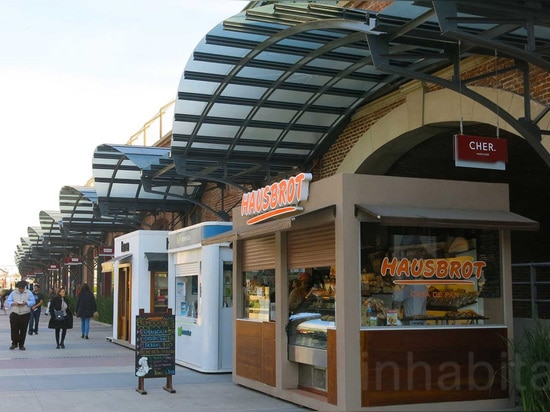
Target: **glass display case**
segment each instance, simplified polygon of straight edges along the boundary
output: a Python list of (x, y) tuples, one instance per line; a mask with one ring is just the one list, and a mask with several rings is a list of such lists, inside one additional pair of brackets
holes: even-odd
[(335, 328), (335, 306), (333, 297), (319, 298), (313, 295), (306, 300), (310, 303), (310, 310), (303, 312), (291, 315), (287, 327), (288, 341), (289, 345), (295, 345), (321, 349), (326, 349), (326, 338), (327, 328)]
[[(335, 328), (335, 301), (336, 279), (334, 267), (295, 270), (289, 272), (289, 283), (295, 287), (291, 291), (291, 298), (294, 290), (298, 290), (302, 287), (304, 282), (309, 283), (307, 294), (300, 303), (290, 310), (289, 322), (286, 326), (289, 348), (289, 360), (304, 364), (322, 368), (326, 367), (327, 333), (328, 328)], [(289, 306), (293, 305), (289, 301)]]

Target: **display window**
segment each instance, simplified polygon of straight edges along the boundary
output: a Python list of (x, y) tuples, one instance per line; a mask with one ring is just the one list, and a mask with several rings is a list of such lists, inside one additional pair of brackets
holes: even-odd
[(428, 228), (386, 227), (370, 223), (361, 223), (361, 262), (360, 287), (362, 304), (361, 327), (378, 326), (494, 324), (503, 323), (503, 304), (501, 290), (501, 275), (498, 231)]
[(333, 266), (326, 267), (292, 269), (288, 270), (289, 291), (289, 320), (287, 329), (289, 344), (322, 349), (326, 349), (327, 339), (327, 329), (335, 326), (335, 313), (336, 271)]
[(153, 286), (151, 291), (152, 293), (152, 311), (156, 313), (159, 312), (166, 312), (168, 307), (168, 276), (166, 272), (152, 272), (151, 274)]
[(223, 295), (222, 307), (229, 308), (233, 307), (233, 293), (232, 289), (233, 275), (233, 266), (232, 262), (228, 262), (224, 261), (223, 264), (223, 281), (222, 286), (223, 290), (222, 297)]
[(262, 270), (247, 271), (243, 273), (244, 304), (242, 317), (245, 319), (254, 319), (268, 321), (274, 319), (275, 291), (275, 269), (266, 269)]
[(185, 323), (199, 323), (200, 315), (199, 289), (198, 274), (188, 274), (190, 275), (176, 276), (175, 280), (176, 304), (176, 314), (179, 318), (179, 319)]

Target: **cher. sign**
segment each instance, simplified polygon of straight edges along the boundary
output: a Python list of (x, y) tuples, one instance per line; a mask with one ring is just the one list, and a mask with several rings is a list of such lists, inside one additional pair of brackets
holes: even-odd
[(259, 189), (249, 192), (243, 194), (241, 204), (241, 216), (251, 218), (246, 221), (249, 226), (266, 220), (302, 210), (302, 208), (298, 206), (299, 202), (307, 200), (309, 195), (309, 183), (312, 179), (312, 175), (308, 173), (301, 173), (296, 176), (285, 179)]
[(455, 165), (459, 167), (481, 168), (486, 169), (501, 170), (505, 170), (505, 165), (508, 160), (507, 139), (472, 136), (458, 134), (454, 136), (454, 149)]

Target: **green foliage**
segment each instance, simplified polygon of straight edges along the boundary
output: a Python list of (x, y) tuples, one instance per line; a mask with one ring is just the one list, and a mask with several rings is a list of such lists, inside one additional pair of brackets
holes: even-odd
[(536, 319), (534, 328), (529, 329), (525, 329), (521, 337), (510, 343), (514, 356), (512, 370), (515, 387), (519, 394), (523, 410), (532, 412), (537, 411), (546, 411), (550, 410), (550, 328), (540, 320)]
[(97, 320), (102, 323), (111, 324), (113, 323), (113, 297), (96, 297), (96, 302), (99, 314), (99, 318)]
[[(104, 323), (109, 324), (113, 324), (113, 297), (96, 297), (96, 302), (98, 310), (99, 316), (98, 321)], [(70, 307), (74, 312), (76, 308), (76, 302), (77, 298), (74, 296), (66, 296)]]

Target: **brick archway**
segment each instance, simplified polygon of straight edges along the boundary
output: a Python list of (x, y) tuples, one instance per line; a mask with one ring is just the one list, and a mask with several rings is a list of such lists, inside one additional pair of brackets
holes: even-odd
[[(395, 159), (407, 151), (411, 146), (429, 138), (447, 128), (452, 133), (459, 133), (458, 124), (461, 117), (464, 123), (481, 123), (497, 125), (497, 118), (495, 114), (479, 104), (448, 89), (442, 89), (427, 93), (419, 87), (411, 90), (405, 96), (405, 102), (382, 117), (375, 123), (360, 137), (341, 163), (336, 173), (356, 173), (365, 160), (378, 151), (386, 144), (404, 135), (409, 135), (409, 139), (401, 139), (400, 143), (392, 146), (391, 153), (384, 153), (373, 167), (382, 173), (392, 155)], [(485, 87), (472, 87), (472, 89), (494, 102), (516, 118), (523, 117), (523, 97), (517, 94)], [(546, 114), (538, 125), (543, 129), (550, 129), (550, 114)], [(535, 117), (545, 107), (532, 101), (531, 110)], [(512, 127), (500, 120), (499, 125), (500, 129), (518, 134)], [(541, 143), (550, 153), (550, 137), (546, 136)], [(367, 106), (363, 111), (368, 112)]]

